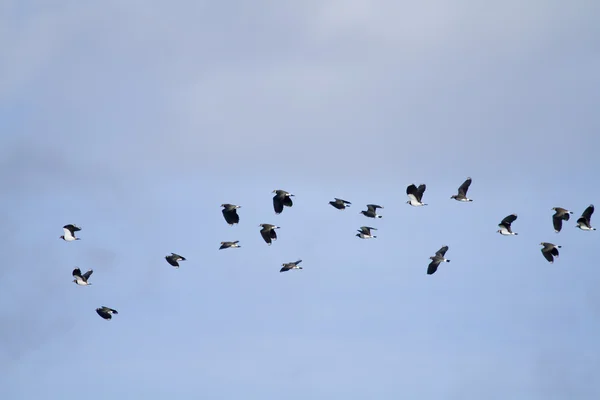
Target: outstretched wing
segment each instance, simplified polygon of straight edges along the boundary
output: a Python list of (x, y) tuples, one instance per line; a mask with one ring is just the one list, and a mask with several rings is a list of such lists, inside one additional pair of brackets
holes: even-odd
[(587, 207), (582, 214), (580, 219), (582, 218), (588, 221), (590, 220), (592, 215), (594, 211), (594, 207), (595, 206), (591, 205)]
[(81, 270), (79, 268), (75, 268), (72, 273), (72, 276), (75, 277), (81, 277)]
[(503, 219), (500, 224), (500, 225), (504, 225), (505, 227), (510, 228), (511, 223), (515, 221), (517, 219), (517, 215), (515, 214), (511, 214)]
[(270, 245), (272, 242), (271, 236), (273, 235), (270, 233), (274, 231), (271, 229), (269, 229), (271, 230), (263, 228), (260, 232), (265, 242)]
[(418, 193), (417, 192), (418, 196), (417, 197), (419, 202), (421, 202), (422, 198), (423, 195), (426, 189), (426, 185), (425, 184), (421, 184), (417, 189)]
[(275, 195), (273, 198), (273, 204), (274, 210), (276, 214), (280, 214), (283, 210), (284, 204), (280, 196), (279, 195)]
[(283, 205), (288, 207), (292, 207), (293, 206), (293, 202), (290, 196), (284, 196), (283, 199)]
[(542, 248), (541, 251), (543, 255), (546, 259), (547, 261), (552, 262), (553, 262), (554, 259), (552, 254), (551, 253), (547, 248)]
[(368, 204), (367, 206), (368, 210), (374, 213), (377, 208), (384, 208), (380, 206), (375, 204)]
[(236, 209), (226, 210), (228, 209), (223, 209), (222, 212), (225, 219), (227, 223), (231, 225), (239, 223), (239, 216), (236, 211)]
[(87, 281), (92, 274), (93, 272), (93, 270), (91, 269), (87, 271), (82, 277), (83, 279)]
[(439, 257), (444, 257), (449, 247), (447, 246), (443, 246), (443, 247), (439, 249), (436, 253), (436, 255), (441, 256)]
[(351, 204), (351, 202), (341, 199), (337, 198), (334, 198), (335, 200), (343, 203), (347, 205)]
[(470, 185), (472, 181), (470, 177), (468, 177), (462, 184), (458, 189), (458, 191), (459, 195), (466, 196), (467, 193)]
[(430, 275), (434, 274), (436, 272), (440, 262), (433, 260), (429, 265), (427, 270), (427, 274)]
[(66, 229), (72, 232), (80, 231), (82, 229), (72, 224), (68, 224), (64, 226), (63, 229)]
[(409, 197), (413, 195), (416, 200), (418, 194), (418, 190), (416, 186), (413, 184), (412, 184), (408, 186), (406, 190), (406, 193)]
[[(562, 228), (562, 222), (563, 218), (553, 216), (552, 221), (553, 219), (553, 225), (556, 232), (560, 232)], [(564, 214), (568, 217), (569, 214)]]

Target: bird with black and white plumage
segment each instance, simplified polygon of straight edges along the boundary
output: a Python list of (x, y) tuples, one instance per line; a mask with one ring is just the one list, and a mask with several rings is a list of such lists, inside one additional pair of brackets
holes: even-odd
[(472, 181), (471, 177), (469, 177), (459, 186), (458, 190), (458, 194), (451, 196), (451, 199), (454, 199), (458, 201), (465, 202), (471, 202), (474, 200), (467, 198), (467, 193)]
[(518, 233), (512, 231), (511, 224), (517, 219), (517, 215), (515, 214), (511, 214), (504, 218), (498, 225), (500, 229), (496, 231), (501, 234), (506, 236), (511, 235), (518, 235)]
[(275, 196), (273, 198), (273, 206), (276, 214), (280, 214), (283, 210), (284, 206), (289, 207), (293, 207), (293, 202), (291, 198), (295, 196), (287, 191), (281, 190), (275, 190), (271, 193), (275, 193)]
[(441, 262), (450, 262), (450, 260), (445, 258), (445, 254), (447, 251), (449, 247), (448, 246), (444, 246), (438, 250), (435, 254), (436, 255), (432, 256), (428, 257), (432, 260), (428, 266), (427, 272), (428, 276), (433, 274), (437, 271), (438, 267)]
[(79, 231), (82, 229), (81, 228), (73, 224), (68, 224), (64, 226), (63, 225), (64, 235), (60, 236), (60, 238), (66, 241), (71, 241), (80, 240), (80, 238), (75, 237), (75, 232)]
[(235, 248), (239, 248), (242, 246), (238, 245), (239, 241), (226, 241), (220, 243), (221, 245), (219, 249)]
[(302, 260), (298, 260), (298, 261), (287, 263), (282, 264), (282, 268), (281, 268), (280, 272), (285, 272), (294, 269), (303, 269), (303, 267), (298, 265), (299, 264), (303, 261)]
[(351, 202), (338, 198), (334, 198), (334, 201), (330, 201), (329, 204), (333, 206), (335, 208), (339, 210), (343, 210), (347, 207), (350, 207), (351, 203)]
[(75, 279), (72, 281), (78, 285), (83, 286), (91, 285), (92, 284), (87, 281), (93, 272), (93, 270), (92, 269), (88, 270), (85, 274), (81, 275), (81, 270), (78, 268), (76, 268), (72, 271), (72, 275)]
[(591, 217), (594, 211), (594, 205), (589, 205), (584, 211), (581, 216), (577, 221), (577, 227), (582, 230), (589, 231), (596, 230), (596, 228), (592, 227), (591, 224)]
[(260, 231), (260, 233), (265, 242), (270, 246), (271, 245), (273, 240), (277, 240), (277, 235), (275, 229), (280, 229), (280, 227), (275, 225), (262, 223), (264, 224), (262, 224), (258, 225), (263, 228)]
[(360, 211), (360, 213), (370, 218), (382, 218), (382, 216), (377, 214), (376, 210), (379, 208), (379, 209), (383, 209), (384, 207), (374, 204), (367, 204), (367, 210)]
[(222, 204), (221, 207), (223, 207), (222, 213), (227, 223), (231, 226), (235, 225), (233, 224), (238, 224), (240, 219), (238, 214), (237, 213), (237, 209), (242, 207), (238, 205), (231, 204), (225, 203), (227, 204)]
[(371, 230), (378, 230), (375, 228), (366, 226), (362, 226), (362, 227), (356, 231), (360, 232), (355, 235), (355, 236), (360, 237), (358, 238), (365, 239), (375, 238), (378, 236), (372, 235)]
[(574, 213), (573, 212), (563, 208), (559, 207), (554, 207), (551, 209), (555, 211), (555, 212), (552, 217), (553, 225), (554, 229), (556, 233), (560, 232), (562, 228), (562, 221), (569, 221), (570, 217), (570, 215)]
[(540, 245), (544, 247), (540, 250), (548, 262), (553, 263), (554, 261), (554, 257), (558, 258), (559, 254), (559, 253), (558, 249), (562, 247), (559, 244), (558, 246), (552, 243), (546, 242), (541, 242)]
[(171, 253), (171, 255), (165, 256), (166, 261), (172, 266), (176, 268), (179, 268), (179, 261), (184, 261), (187, 259), (182, 256), (175, 253)]
[(114, 313), (114, 315), (118, 314), (118, 311), (114, 309), (104, 306), (101, 307), (96, 309), (96, 313), (97, 312), (99, 316), (106, 320), (111, 320)]
[(411, 184), (406, 188), (406, 193), (409, 199), (406, 203), (416, 207), (428, 205), (422, 202), (422, 198), (424, 193), (426, 189), (426, 185), (422, 184), (417, 187), (415, 184)]

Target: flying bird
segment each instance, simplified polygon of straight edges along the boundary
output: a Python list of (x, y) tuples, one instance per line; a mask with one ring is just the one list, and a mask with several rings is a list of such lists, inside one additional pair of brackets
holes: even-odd
[(169, 264), (176, 268), (179, 268), (179, 261), (184, 261), (187, 259), (175, 253), (171, 253), (171, 255), (165, 256), (165, 258)]
[(259, 224), (263, 228), (259, 231), (264, 240), (269, 246), (272, 244), (272, 240), (277, 240), (277, 235), (275, 229), (279, 229), (280, 227), (270, 224)]
[(378, 205), (372, 204), (368, 204), (367, 207), (368, 209), (365, 211), (360, 211), (360, 213), (370, 218), (382, 218), (382, 216), (377, 214), (376, 209), (380, 208), (381, 209), (385, 208), (383, 207)]
[(223, 204), (220, 206), (225, 208), (221, 211), (227, 223), (231, 226), (232, 226), (239, 223), (239, 215), (238, 215), (236, 210), (241, 207), (241, 206), (230, 204)]
[(360, 232), (355, 235), (355, 236), (360, 237), (358, 238), (365, 239), (376, 238), (377, 236), (372, 235), (371, 230), (377, 230), (377, 229), (372, 227), (362, 226), (361, 228), (356, 231)]
[(85, 274), (81, 275), (81, 271), (79, 268), (75, 268), (72, 273), (72, 275), (75, 279), (72, 281), (78, 285), (85, 286), (90, 285), (92, 284), (87, 281), (93, 272), (93, 270), (92, 269), (88, 270)]
[(552, 217), (553, 225), (556, 233), (560, 232), (562, 228), (562, 221), (569, 221), (570, 217), (570, 215), (574, 213), (573, 212), (560, 207), (555, 207), (551, 209), (555, 211), (555, 212)]
[(445, 254), (448, 250), (448, 246), (444, 246), (438, 250), (434, 256), (428, 257), (432, 260), (428, 266), (427, 272), (428, 276), (433, 274), (437, 271), (438, 267), (441, 262), (450, 262), (450, 260), (445, 258)]
[(555, 262), (554, 261), (554, 257), (558, 257), (559, 253), (558, 248), (561, 248), (560, 244), (559, 246), (547, 242), (543, 242), (539, 244), (543, 246), (541, 250), (543, 256), (551, 263)]
[(219, 249), (236, 248), (238, 248), (242, 246), (238, 245), (239, 241), (225, 241), (227, 242), (222, 242), (220, 243), (221, 245)]
[(273, 199), (273, 206), (276, 214), (280, 214), (283, 210), (284, 206), (288, 207), (292, 207), (293, 203), (291, 197), (295, 196), (283, 190), (275, 190), (271, 193), (276, 193)]
[(517, 219), (517, 215), (515, 214), (511, 214), (503, 219), (498, 225), (500, 228), (497, 232), (501, 234), (502, 235), (518, 235), (518, 233), (514, 233), (511, 228), (511, 224)]
[(302, 262), (302, 260), (299, 260), (295, 262), (286, 263), (282, 264), (282, 268), (281, 268), (280, 272), (285, 272), (294, 269), (302, 269), (304, 268), (298, 265), (298, 264)]
[(335, 208), (339, 210), (343, 210), (347, 207), (350, 207), (351, 203), (348, 201), (342, 199), (336, 198), (334, 198), (334, 201), (330, 201), (329, 204), (333, 206)]
[(419, 206), (423, 206), (428, 205), (422, 202), (422, 198), (424, 193), (426, 189), (426, 185), (422, 184), (417, 188), (413, 183), (406, 188), (406, 193), (409, 198), (407, 202), (409, 204), (416, 207)]
[(582, 230), (586, 230), (588, 231), (592, 230), (596, 230), (596, 228), (592, 228), (590, 220), (592, 215), (594, 211), (594, 206), (590, 204), (584, 211), (581, 216), (577, 221), (577, 227)]
[(106, 320), (111, 320), (114, 313), (114, 315), (118, 314), (117, 310), (103, 306), (101, 307), (96, 309), (96, 311), (100, 317), (101, 317)]
[(473, 200), (468, 198), (467, 195), (468, 190), (471, 184), (472, 180), (469, 176), (461, 185), (458, 189), (458, 194), (451, 196), (451, 199), (454, 199), (458, 201), (465, 202), (472, 202)]
[(75, 232), (79, 231), (82, 229), (73, 224), (68, 224), (63, 227), (64, 233), (64, 235), (59, 237), (65, 241), (69, 241), (80, 240), (80, 238), (75, 237)]

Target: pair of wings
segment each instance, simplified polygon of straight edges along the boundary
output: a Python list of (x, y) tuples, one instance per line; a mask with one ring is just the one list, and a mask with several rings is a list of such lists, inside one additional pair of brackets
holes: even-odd
[(276, 214), (280, 214), (283, 210), (284, 206), (291, 207), (293, 206), (293, 202), (289, 195), (282, 195), (276, 194), (273, 198), (273, 206), (276, 213)]
[[(427, 270), (427, 274), (430, 275), (436, 272), (440, 262), (439, 260), (432, 260), (429, 265)], [(443, 247), (439, 249), (436, 253), (437, 258), (438, 257), (444, 257), (449, 247), (447, 246), (443, 246)]]
[(370, 235), (371, 234), (371, 230), (377, 230), (377, 228), (369, 227), (365, 226), (361, 226), (357, 231), (366, 235)]
[(75, 268), (72, 273), (73, 277), (79, 277), (86, 281), (87, 281), (93, 272), (93, 270), (89, 270), (84, 274), (82, 276), (81, 271), (79, 268)]
[(422, 184), (417, 187), (416, 185), (412, 184), (407, 187), (406, 192), (407, 195), (412, 198), (418, 202), (421, 202), (422, 198), (423, 195), (426, 189), (426, 185)]
[(281, 271), (281, 272), (289, 270), (298, 265), (298, 264), (302, 262), (302, 260), (298, 260), (298, 261), (291, 263), (285, 263), (282, 268)]

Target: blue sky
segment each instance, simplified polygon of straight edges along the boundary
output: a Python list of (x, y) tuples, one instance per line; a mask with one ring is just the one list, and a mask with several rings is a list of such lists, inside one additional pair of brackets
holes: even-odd
[[(66, 399), (85, 398), (330, 399), (597, 399), (600, 395), (594, 372), (600, 367), (597, 340), (600, 317), (599, 273), (595, 261), (600, 232), (581, 232), (573, 225), (588, 204), (598, 204), (600, 65), (598, 2), (513, 1), (474, 3), (331, 0), (292, 2), (77, 2), (7, 1), (0, 3), (0, 180), (4, 189), (0, 199), (3, 265), (0, 271), (0, 397), (4, 399)], [(274, 188), (296, 194), (294, 207), (274, 216), (271, 199)], [(405, 187), (426, 182), (425, 208), (407, 206)], [(565, 207), (576, 213), (558, 235), (552, 230), (551, 207)], [(425, 275), (429, 257), (446, 244), (450, 261), (431, 276)], [(240, 204), (240, 224), (229, 228), (221, 214), (220, 203)], [(520, 236), (504, 238), (495, 232), (501, 219), (514, 212), (520, 216), (512, 227)], [(549, 265), (539, 252), (542, 240), (562, 245), (559, 261)], [(473, 177), (470, 205), (449, 200), (467, 176)], [(270, 248), (261, 240), (259, 223), (279, 224), (279, 239)], [(71, 270), (94, 268), (89, 288), (72, 284)], [(66, 223), (81, 225), (80, 242), (58, 240)], [(358, 214), (369, 203), (381, 204), (383, 218), (375, 221)], [(376, 240), (361, 240), (354, 236), (361, 224), (378, 227)], [(93, 310), (102, 304), (120, 311), (111, 321), (103, 321)], [(352, 201), (352, 207), (340, 212), (327, 204), (334, 196)], [(303, 259), (303, 270), (278, 273), (281, 263)], [(173, 251), (188, 258), (175, 270), (163, 258)], [(242, 248), (218, 251), (220, 241), (239, 240)], [(600, 214), (591, 223), (600, 226)]]

